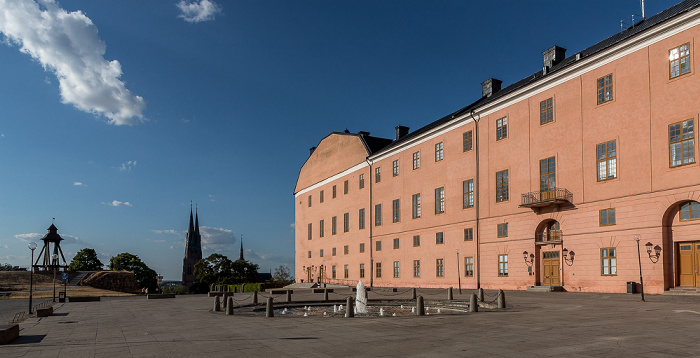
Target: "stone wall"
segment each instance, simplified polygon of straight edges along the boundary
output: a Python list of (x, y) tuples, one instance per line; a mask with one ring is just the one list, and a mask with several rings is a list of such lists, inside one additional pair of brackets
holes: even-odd
[(101, 271), (94, 274), (87, 279), (82, 281), (80, 285), (115, 291), (134, 293), (140, 292), (140, 289), (137, 283), (134, 273), (130, 271)]

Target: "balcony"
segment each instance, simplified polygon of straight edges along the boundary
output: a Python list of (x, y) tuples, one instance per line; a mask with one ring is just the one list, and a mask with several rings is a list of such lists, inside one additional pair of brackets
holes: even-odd
[(541, 245), (553, 243), (562, 243), (563, 234), (561, 230), (549, 230), (541, 233), (537, 233), (535, 239), (535, 243)]
[(543, 191), (538, 191), (522, 194), (520, 207), (539, 208), (554, 205), (559, 205), (573, 202), (573, 194), (565, 188), (554, 188), (553, 190)]

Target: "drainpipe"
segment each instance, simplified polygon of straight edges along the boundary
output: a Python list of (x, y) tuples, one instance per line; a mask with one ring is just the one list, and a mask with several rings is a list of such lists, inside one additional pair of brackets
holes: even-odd
[(480, 196), (479, 163), (479, 128), (478, 126), (480, 118), (478, 114), (475, 118), (475, 113), (473, 109), (470, 113), (470, 115), (475, 124), (475, 162), (476, 166), (475, 183), (475, 211), (476, 221), (475, 225), (476, 231), (476, 267), (477, 289), (481, 288), (480, 281), (480, 222), (479, 207), (480, 209), (479, 200)]
[(366, 161), (369, 167), (369, 172), (367, 177), (369, 184), (369, 205), (366, 211), (365, 217), (370, 219), (364, 223), (369, 227), (369, 241), (370, 263), (370, 288), (374, 287), (373, 286), (374, 270), (373, 247), (373, 227), (372, 192), (373, 173), (372, 170), (372, 163), (367, 157)]

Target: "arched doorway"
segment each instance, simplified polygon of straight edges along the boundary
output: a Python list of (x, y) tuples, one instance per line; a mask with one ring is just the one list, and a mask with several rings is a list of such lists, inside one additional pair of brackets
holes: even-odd
[(684, 200), (674, 204), (667, 209), (663, 218), (663, 244), (662, 251), (664, 255), (664, 288), (681, 287), (700, 287), (700, 233), (698, 233), (697, 226), (700, 222), (700, 202), (692, 200)]
[(535, 269), (536, 283), (546, 286), (559, 286), (563, 285), (562, 278), (561, 253), (561, 245), (563, 237), (559, 221), (552, 219), (548, 219), (541, 222), (536, 229), (535, 238), (535, 261), (534, 265)]

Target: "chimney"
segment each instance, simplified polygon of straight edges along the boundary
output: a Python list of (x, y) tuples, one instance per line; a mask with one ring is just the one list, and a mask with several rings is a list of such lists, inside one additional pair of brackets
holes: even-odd
[(409, 127), (399, 125), (395, 127), (396, 133), (396, 140), (398, 140), (406, 136), (409, 132)]
[(501, 88), (502, 81), (493, 78), (489, 78), (489, 79), (482, 83), (482, 97), (489, 97), (493, 94), (499, 91)]
[(565, 57), (566, 49), (558, 46), (554, 46), (541, 53), (543, 54), (543, 75), (548, 73), (551, 68), (555, 65), (561, 62)]
[(311, 155), (312, 155), (314, 151), (315, 151), (317, 147), (314, 146), (314, 147), (309, 148), (310, 153), (308, 154)]

